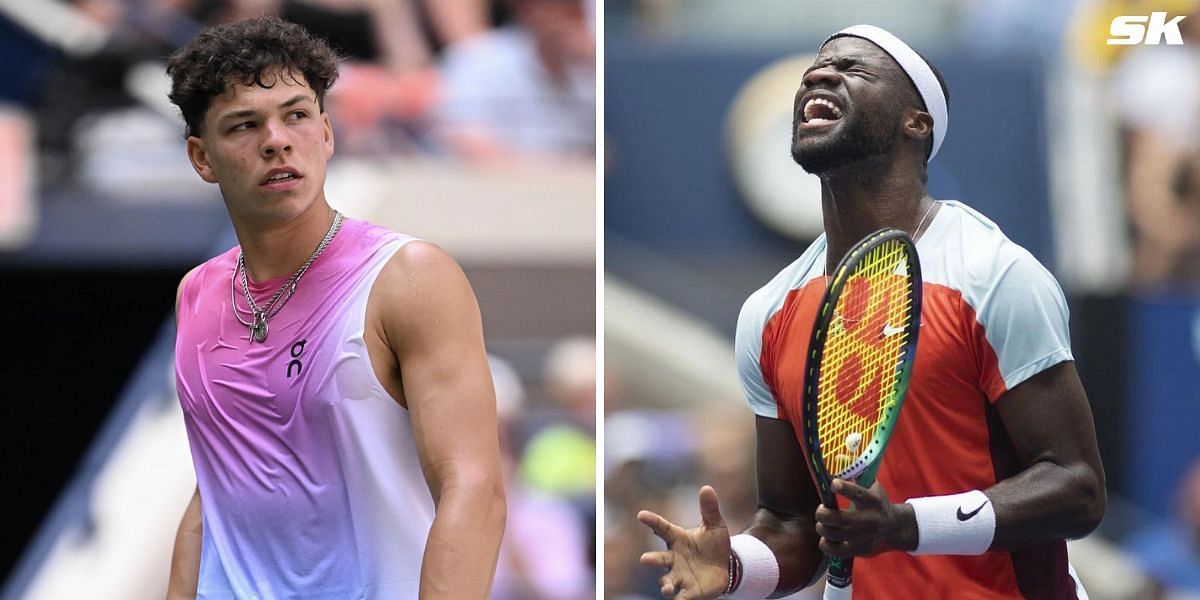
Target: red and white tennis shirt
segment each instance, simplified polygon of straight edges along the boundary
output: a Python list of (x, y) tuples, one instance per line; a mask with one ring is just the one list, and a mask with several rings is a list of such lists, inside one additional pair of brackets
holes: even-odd
[[(1056, 280), (1028, 251), (1009, 240), (992, 221), (960, 202), (946, 200), (917, 244), (923, 278), (923, 301), (917, 358), (905, 403), (877, 478), (894, 501), (988, 488), (1022, 469), (994, 405), (1007, 391), (1050, 366), (1073, 359), (1069, 344), (1067, 304)], [(826, 239), (822, 235), (795, 261), (747, 300), (737, 321), (736, 354), (741, 385), (754, 412), (759, 416), (790, 421), (800, 441), (805, 359), (816, 312), (825, 288)], [(895, 551), (855, 562), (855, 598), (1077, 598), (1077, 585), (1068, 563), (1065, 543), (1061, 540), (1012, 551), (990, 551), (981, 556), (915, 556)]]

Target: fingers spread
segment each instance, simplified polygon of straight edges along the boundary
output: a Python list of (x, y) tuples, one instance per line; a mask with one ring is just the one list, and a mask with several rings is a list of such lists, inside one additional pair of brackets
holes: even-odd
[(670, 569), (674, 563), (674, 554), (671, 552), (645, 552), (640, 557), (640, 564), (649, 567), (656, 567)]
[(672, 544), (675, 538), (675, 530), (678, 528), (664, 518), (657, 514), (649, 511), (640, 511), (637, 516), (638, 521), (650, 528), (654, 534), (665, 541), (668, 545)]
[(699, 493), (699, 501), (702, 520), (703, 525), (708, 528), (725, 528), (726, 526), (720, 511), (717, 495), (714, 489), (710, 486), (703, 486)]
[(660, 578), (660, 592), (664, 598), (670, 598), (674, 597), (676, 590), (674, 578), (669, 574)]

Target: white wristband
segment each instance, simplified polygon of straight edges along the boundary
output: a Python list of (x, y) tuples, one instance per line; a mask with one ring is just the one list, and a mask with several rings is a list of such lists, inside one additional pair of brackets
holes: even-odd
[(737, 588), (724, 597), (733, 600), (762, 600), (774, 593), (778, 583), (779, 569), (776, 557), (767, 545), (756, 537), (748, 534), (739, 534), (730, 538), (731, 550), (737, 555), (742, 567), (741, 580)]
[(918, 547), (910, 554), (917, 555), (939, 554), (944, 555), (980, 555), (988, 550), (993, 540), (996, 526), (995, 514), (991, 501), (979, 489), (952, 495), (913, 498), (906, 501), (914, 510), (918, 536)]

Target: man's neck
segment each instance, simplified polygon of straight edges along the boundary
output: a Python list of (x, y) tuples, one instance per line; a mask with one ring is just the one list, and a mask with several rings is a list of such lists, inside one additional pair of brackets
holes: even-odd
[(275, 223), (250, 222), (234, 218), (234, 225), (242, 250), (248, 277), (252, 280), (262, 281), (291, 275), (307, 261), (329, 230), (335, 212), (322, 199), (297, 217), (288, 221)]
[(827, 273), (831, 271), (851, 247), (872, 232), (888, 227), (904, 230), (915, 237), (922, 218), (932, 206), (933, 199), (928, 196), (924, 184), (910, 166), (898, 161), (883, 162), (870, 159), (821, 176), (823, 221), (827, 244)]

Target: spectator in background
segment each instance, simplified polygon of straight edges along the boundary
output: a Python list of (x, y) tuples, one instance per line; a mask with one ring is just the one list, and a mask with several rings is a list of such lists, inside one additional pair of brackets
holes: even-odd
[(439, 111), (439, 124), (448, 145), (468, 161), (489, 163), (514, 159), (589, 158), (595, 155), (595, 40), (580, 0), (506, 0), (515, 20), (515, 24), (448, 48), (443, 61), (444, 102)]
[(610, 406), (621, 406), (624, 402), (608, 402), (606, 397), (604, 465), (605, 472), (604, 589), (606, 600), (645, 600), (658, 597), (656, 575), (641, 567), (637, 561), (641, 551), (653, 539), (646, 530), (627, 518), (642, 506), (652, 506), (681, 519), (675, 512), (680, 504), (669, 499), (681, 480), (694, 481), (689, 471), (695, 452), (696, 436), (688, 434), (690, 425), (687, 413), (667, 410), (625, 409), (608, 410)]
[(594, 340), (575, 337), (559, 343), (552, 349), (546, 361), (545, 372), (547, 390), (555, 406), (546, 416), (546, 421), (529, 440), (525, 447), (520, 466), (523, 481), (535, 490), (576, 500), (582, 508), (594, 502), (596, 445), (594, 435), (595, 425), (596, 356)]
[(139, 77), (139, 70), (161, 73), (161, 59), (209, 26), (269, 14), (297, 23), (329, 41), (344, 59), (339, 86), (329, 94), (329, 107), (339, 123), (339, 152), (346, 155), (381, 152), (427, 152), (434, 146), (425, 127), (439, 98), (438, 59), (445, 48), (484, 34), (490, 26), (489, 0), (71, 0), (66, 7), (103, 29), (107, 41), (97, 51), (60, 58), (40, 80), (37, 107), (40, 180), (56, 184), (80, 182), (87, 188), (125, 198), (160, 189), (186, 190), (195, 179), (181, 154), (168, 150), (178, 146), (178, 125), (173, 110), (146, 100), (162, 98), (159, 79)]
[(1126, 149), (1125, 184), (1126, 199), (1134, 232), (1134, 256), (1133, 283), (1142, 288), (1182, 285), (1196, 287), (1200, 282), (1200, 51), (1195, 44), (1200, 41), (1200, 18), (1186, 18), (1178, 23), (1185, 42), (1181, 45), (1152, 45), (1135, 47), (1123, 57), (1114, 74), (1113, 95), (1124, 132)]
[(496, 392), (498, 417), (501, 430), (502, 463), (508, 502), (508, 519), (491, 596), (492, 600), (582, 600), (594, 596), (593, 578), (588, 557), (588, 538), (584, 521), (568, 502), (552, 495), (532, 493), (521, 479), (515, 476), (514, 426), (525, 412), (525, 389), (517, 373), (509, 364), (495, 356), (489, 356)]
[(624, 524), (613, 521), (605, 525), (604, 534), (604, 600), (654, 600), (658, 595), (641, 591), (637, 581), (641, 575), (640, 570), (634, 568), (641, 548), (639, 544), (642, 538), (639, 532)]
[[(137, 170), (138, 160), (160, 166), (164, 161), (144, 160), (154, 154), (139, 151), (152, 144), (160, 157), (166, 147), (178, 148), (178, 125), (172, 117), (141, 108), (128, 86), (128, 73), (133, 65), (150, 60), (156, 61), (155, 73), (162, 73), (158, 62), (173, 49), (198, 33), (202, 27), (195, 19), (207, 13), (210, 3), (199, 0), (161, 1), (145, 6), (114, 0), (77, 0), (63, 3), (61, 9), (78, 15), (102, 32), (104, 42), (98, 47), (87, 47), (63, 54), (38, 76), (38, 89), (35, 107), (39, 153), (40, 180), (55, 186), (73, 182), (79, 172), (103, 176), (113, 168)], [(124, 162), (111, 160), (94, 167), (90, 163), (96, 153), (112, 151), (114, 147), (133, 148), (137, 159)], [(181, 153), (172, 152), (165, 162), (181, 172), (188, 170)], [(113, 127), (103, 127), (103, 117), (112, 117)], [(104, 141), (96, 146), (89, 138), (99, 138)], [(156, 99), (162, 94), (158, 89), (154, 91)]]
[(546, 409), (525, 414), (526, 426), (531, 433), (522, 449), (518, 469), (521, 483), (531, 496), (553, 498), (568, 503), (583, 525), (586, 566), (596, 565), (595, 517), (596, 459), (595, 422), (596, 368), (595, 340), (579, 337), (560, 341), (549, 352), (544, 369), (545, 388), (552, 405)]
[(488, 26), (487, 0), (238, 0), (238, 2), (269, 9), (329, 40), (336, 49), (349, 59), (343, 67), (340, 85), (331, 95), (331, 109), (338, 117), (340, 142), (350, 154), (419, 150), (426, 146), (423, 125), (433, 111), (439, 97), (440, 79), (436, 66), (437, 55), (447, 47), (483, 34)]
[[(735, 398), (708, 408), (692, 417), (692, 430), (700, 433), (696, 450), (698, 473), (695, 480), (722, 490), (722, 510), (729, 527), (744, 529), (750, 526), (758, 506), (754, 475), (755, 471), (754, 432), (752, 419), (748, 418)], [(700, 517), (695, 500), (695, 485), (676, 489), (674, 500), (680, 508), (699, 522)]]
[(1200, 459), (1194, 461), (1184, 476), (1176, 492), (1176, 518), (1148, 528), (1131, 536), (1126, 547), (1136, 558), (1140, 566), (1159, 588), (1157, 598), (1173, 600), (1194, 600), (1200, 598)]
[[(346, 57), (375, 64), (397, 73), (429, 67), (444, 47), (483, 33), (488, 27), (487, 0), (227, 0), (219, 3), (222, 7), (214, 20), (228, 22), (265, 15), (274, 15), (298, 24), (325, 38)], [(208, 2), (213, 0), (170, 0), (163, 3)]]
[(481, 33), (487, 28), (485, 8), (480, 0), (456, 0), (437, 2), (430, 0), (283, 0), (280, 7), (281, 16), (302, 25), (319, 34), (326, 36), (349, 57), (365, 61), (397, 74), (430, 67), (437, 53), (445, 46)]
[[(728, 526), (735, 528), (749, 524), (757, 507), (751, 421), (733, 401), (697, 402), (684, 408), (651, 410), (644, 407), (654, 403), (644, 398), (605, 398), (605, 455), (604, 598), (608, 600), (648, 600), (660, 597), (658, 574), (641, 566), (637, 560), (643, 549), (655, 542), (653, 535), (628, 517), (647, 505), (676, 522), (700, 522), (693, 491), (703, 482), (722, 486), (722, 512), (728, 515)], [(814, 586), (788, 598), (819, 598), (823, 588)], [(610, 379), (619, 383), (618, 373), (605, 373)], [(643, 406), (609, 410), (609, 406)]]

